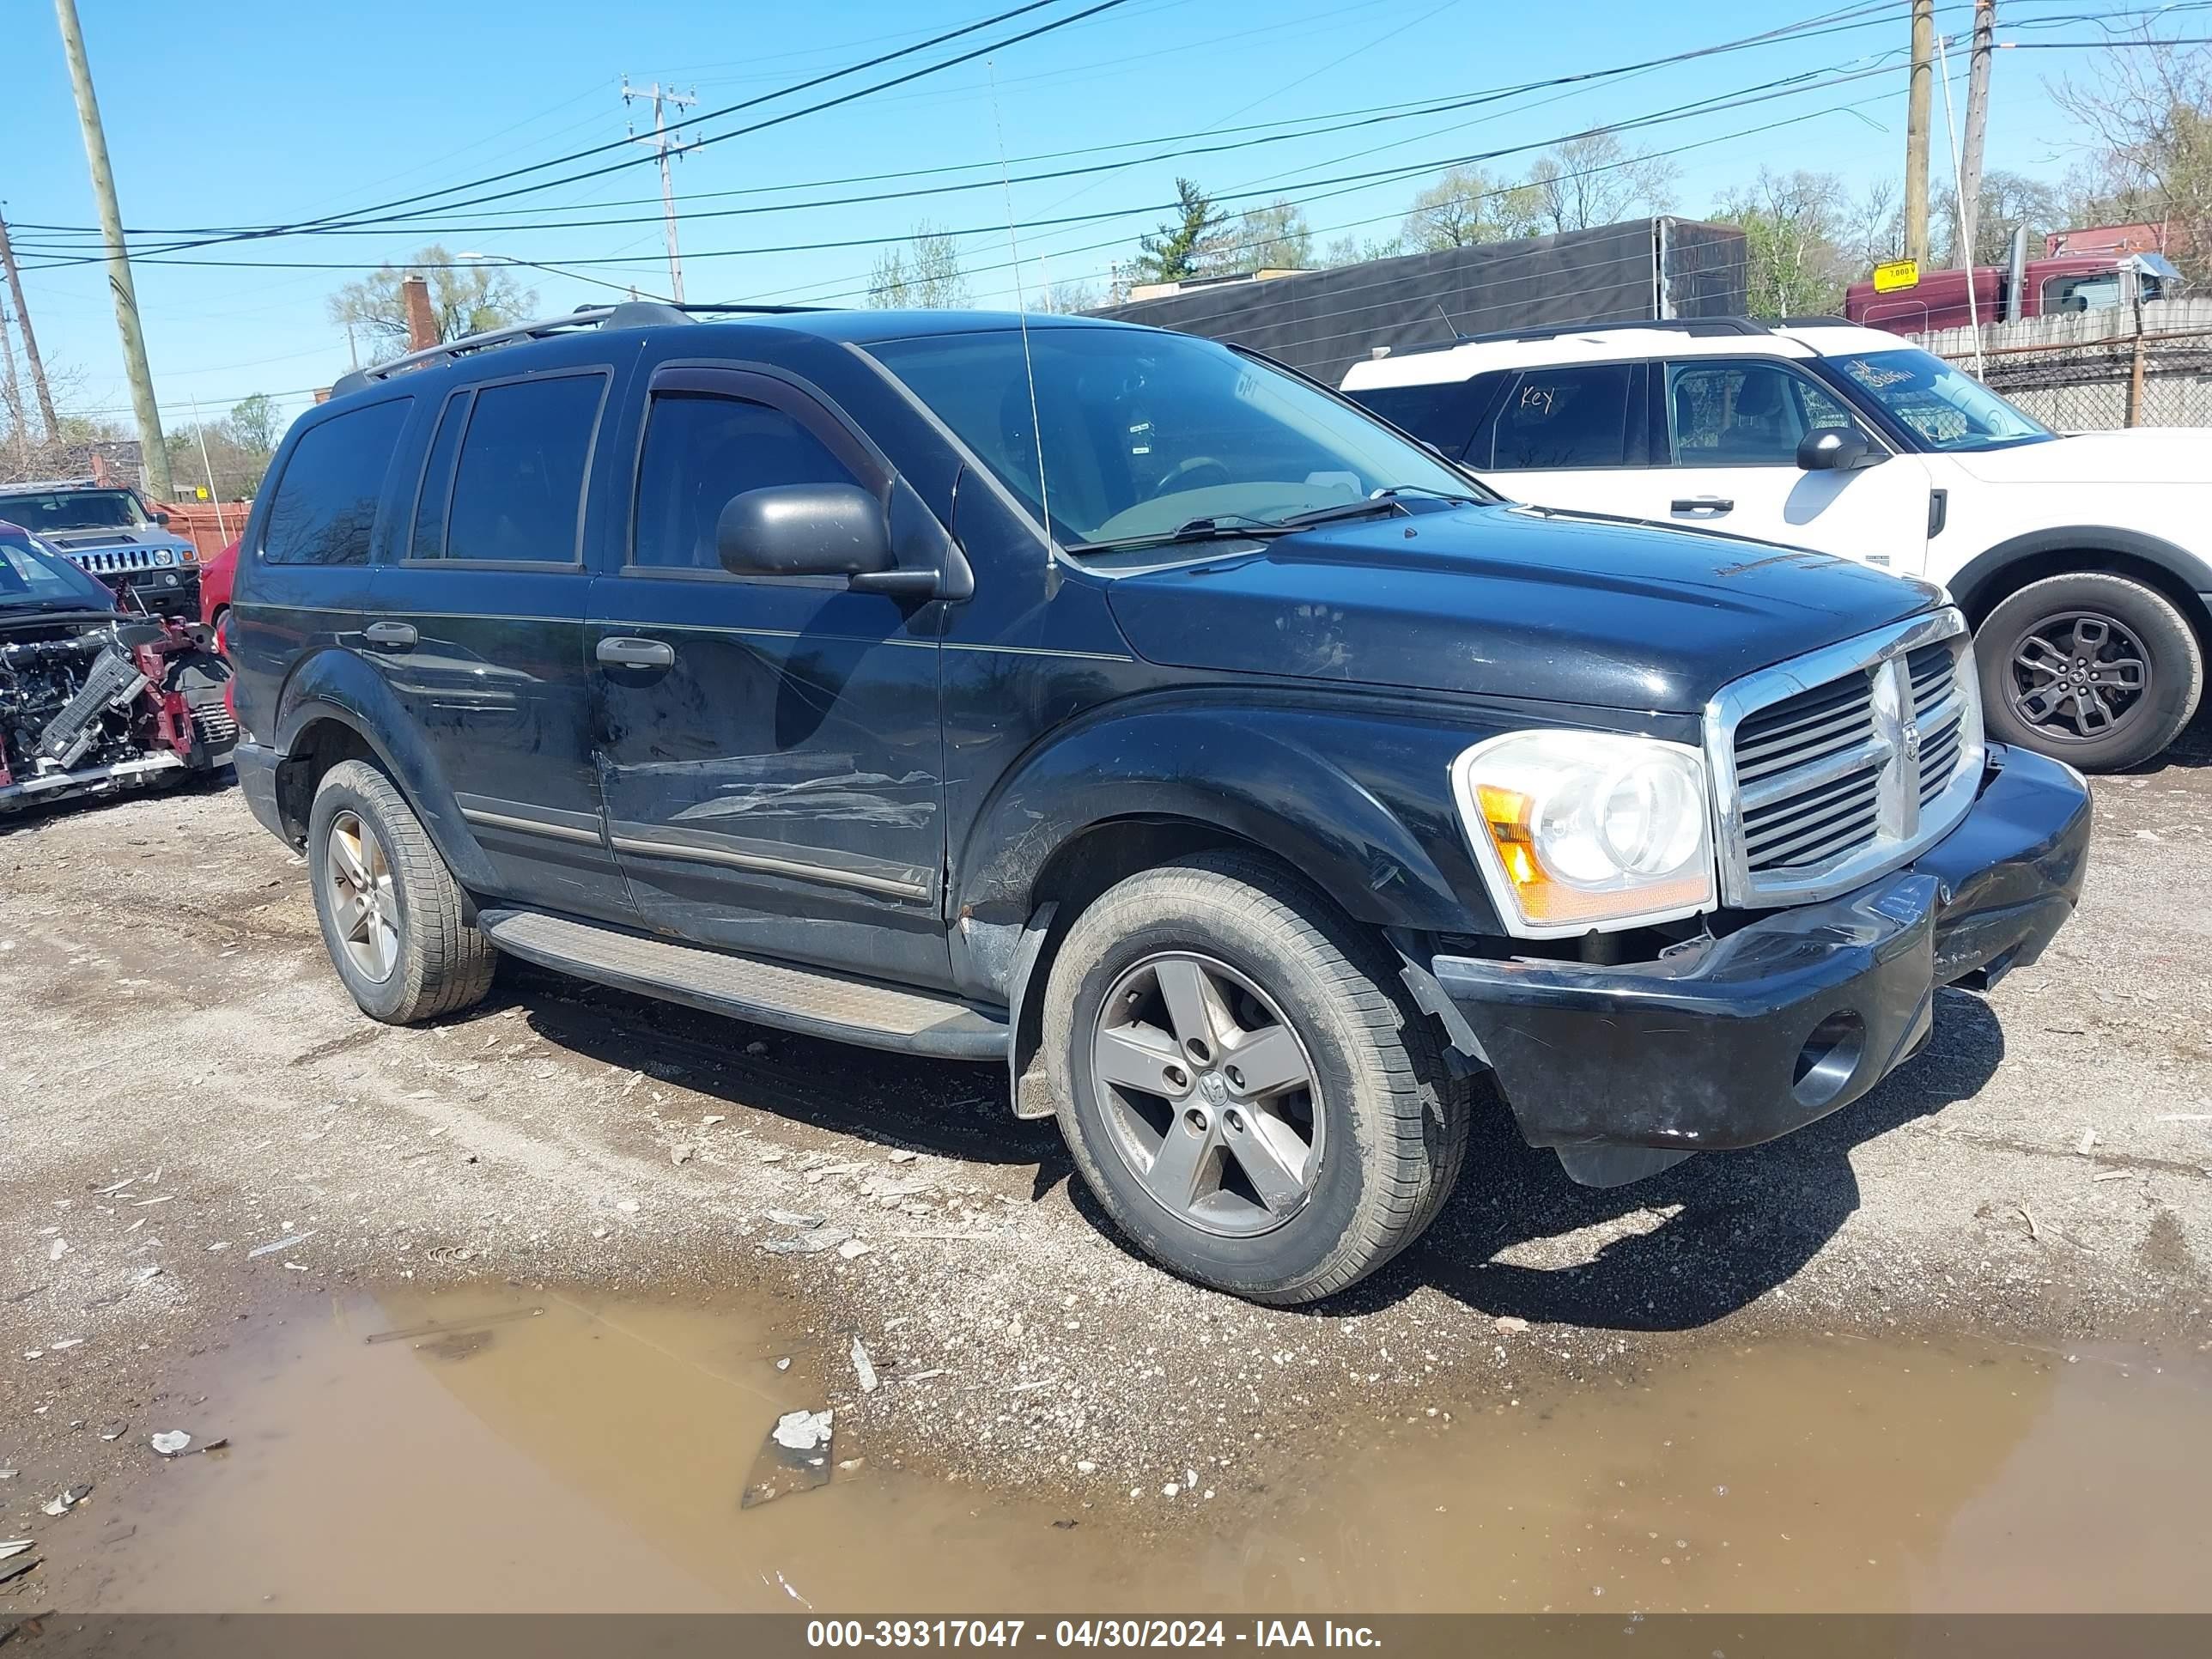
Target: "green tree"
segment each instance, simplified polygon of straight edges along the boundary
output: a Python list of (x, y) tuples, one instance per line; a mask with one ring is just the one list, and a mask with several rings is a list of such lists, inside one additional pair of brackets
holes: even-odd
[(1226, 268), (1242, 270), (1304, 269), (1314, 263), (1313, 235), (1301, 209), (1288, 201), (1279, 201), (1268, 206), (1246, 210), (1239, 217), (1231, 247), (1224, 250)]
[(1536, 234), (1543, 209), (1539, 191), (1534, 185), (1499, 186), (1479, 171), (1458, 167), (1416, 195), (1401, 228), (1401, 240), (1414, 251), (1434, 252)]
[(2094, 139), (2074, 217), (2076, 223), (2151, 222), (2168, 228), (2166, 253), (2197, 284), (2212, 280), (2212, 50), (2158, 41), (2147, 26), (2136, 37), (2137, 48), (2101, 54), (2087, 79), (2069, 79), (2051, 88), (2054, 100)]
[(877, 308), (959, 308), (971, 303), (970, 289), (963, 270), (954, 237), (925, 222), (917, 225), (907, 246), (889, 248), (878, 255), (872, 268), (868, 294), (869, 305)]
[(1741, 228), (1747, 239), (1746, 291), (1750, 314), (1765, 319), (1838, 312), (1844, 286), (1857, 272), (1846, 245), (1852, 234), (1850, 202), (1843, 183), (1836, 175), (1799, 171), (1784, 176), (1762, 168), (1755, 181), (1725, 196), (1711, 216)]
[(457, 262), (441, 244), (422, 247), (405, 265), (386, 264), (369, 276), (343, 286), (326, 301), (331, 322), (349, 330), (364, 356), (373, 362), (386, 361), (406, 351), (409, 332), (402, 283), (408, 276), (420, 274), (428, 283), (438, 340), (447, 341), (524, 321), (536, 301), (535, 293), (520, 284), (511, 267), (488, 262)]
[(255, 393), (234, 406), (227, 421), (232, 436), (246, 451), (265, 457), (271, 455), (287, 425), (276, 402), (266, 393)]
[(1141, 237), (1136, 265), (1139, 279), (1148, 282), (1175, 282), (1205, 274), (1217, 268), (1228, 216), (1194, 181), (1178, 177), (1175, 183), (1178, 203), (1176, 217), (1164, 222), (1157, 233)]

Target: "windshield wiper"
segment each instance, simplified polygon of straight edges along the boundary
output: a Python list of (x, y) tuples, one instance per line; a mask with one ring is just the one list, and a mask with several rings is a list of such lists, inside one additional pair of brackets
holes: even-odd
[(1077, 544), (1069, 550), (1079, 552), (1110, 551), (1215, 539), (1248, 540), (1283, 532), (1291, 526), (1285, 523), (1233, 514), (1196, 517), (1169, 531)]
[(1402, 485), (1386, 488), (1357, 501), (1336, 503), (1291, 514), (1275, 522), (1276, 528), (1294, 529), (1355, 519), (1382, 512), (1403, 511), (1401, 496), (1412, 494), (1474, 505), (1480, 499), (1474, 495), (1455, 494), (1419, 485)]

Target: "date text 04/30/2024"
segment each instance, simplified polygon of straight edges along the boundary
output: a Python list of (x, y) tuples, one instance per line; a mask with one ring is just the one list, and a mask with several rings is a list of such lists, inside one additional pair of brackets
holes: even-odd
[(1376, 1632), (1367, 1626), (1298, 1619), (1249, 1620), (1242, 1627), (1220, 1620), (1127, 1619), (1066, 1619), (1056, 1620), (939, 1619), (929, 1620), (818, 1620), (807, 1621), (806, 1645), (816, 1648), (913, 1648), (1017, 1647), (1024, 1639), (1060, 1648), (1154, 1648), (1225, 1647), (1233, 1642), (1259, 1648), (1373, 1648), (1381, 1645)]

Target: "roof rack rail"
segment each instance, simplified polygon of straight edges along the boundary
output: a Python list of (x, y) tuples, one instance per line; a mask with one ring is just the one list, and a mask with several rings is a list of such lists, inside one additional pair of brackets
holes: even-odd
[(1575, 334), (1632, 330), (1678, 331), (1697, 337), (1753, 336), (1771, 334), (1771, 329), (1764, 322), (1743, 317), (1711, 317), (1585, 322), (1543, 328), (1504, 330), (1465, 337), (1462, 341), (1488, 343), (1553, 339)]
[(676, 303), (657, 301), (630, 300), (611, 304), (580, 306), (569, 313), (487, 331), (417, 349), (369, 368), (352, 370), (332, 384), (331, 398), (341, 398), (407, 371), (444, 365), (476, 351), (586, 328), (617, 330), (686, 324), (700, 319), (696, 314), (782, 314), (823, 310), (829, 307), (733, 303)]
[(1820, 327), (1861, 327), (1846, 318), (1826, 313), (1813, 313), (1805, 315), (1784, 317), (1779, 319), (1778, 326), (1788, 328)]

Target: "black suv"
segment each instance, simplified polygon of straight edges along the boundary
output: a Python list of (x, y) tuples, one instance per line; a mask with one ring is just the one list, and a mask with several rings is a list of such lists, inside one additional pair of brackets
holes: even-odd
[(2034, 960), (2073, 908), (2083, 877), (2090, 807), (2070, 769), (1984, 743), (1965, 624), (1937, 590), (1817, 554), (1508, 505), (1356, 404), (1261, 358), (1182, 335), (1077, 319), (880, 312), (746, 314), (632, 303), (471, 338), (349, 379), (289, 433), (246, 532), (233, 611), (240, 779), (261, 822), (304, 848), (331, 957), (362, 1009), (389, 1022), (447, 1016), (483, 995), (500, 951), (647, 995), (894, 1051), (1006, 1063), (1016, 1113), (1058, 1116), (1084, 1177), (1127, 1233), (1176, 1271), (1255, 1299), (1298, 1303), (1350, 1285), (1417, 1237), (1453, 1188), (1483, 1076), (1576, 1180), (1606, 1185), (1782, 1134), (1856, 1099), (1928, 1039), (1935, 990)]

